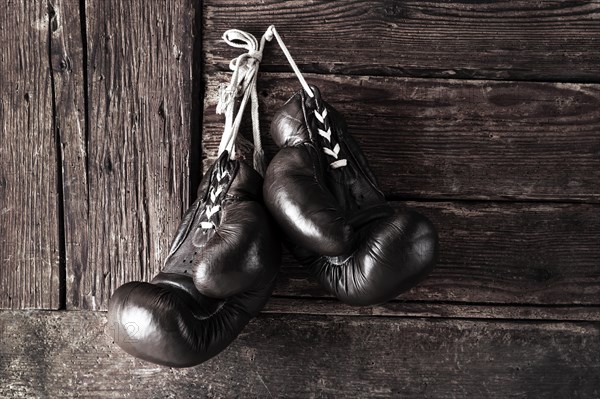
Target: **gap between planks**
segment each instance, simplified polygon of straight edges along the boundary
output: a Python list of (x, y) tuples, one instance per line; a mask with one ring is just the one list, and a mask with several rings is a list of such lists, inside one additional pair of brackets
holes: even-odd
[(270, 314), (296, 314), (342, 316), (364, 316), (455, 319), (476, 320), (480, 319), (493, 320), (554, 321), (600, 321), (600, 306), (564, 305), (486, 304), (416, 301), (404, 301), (394, 300), (380, 305), (357, 307), (348, 305), (332, 298), (296, 298), (281, 296), (273, 296), (266, 305), (262, 312)]

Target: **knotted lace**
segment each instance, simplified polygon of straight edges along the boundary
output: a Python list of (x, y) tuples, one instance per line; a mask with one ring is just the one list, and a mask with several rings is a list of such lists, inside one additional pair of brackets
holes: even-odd
[[(222, 87), (219, 93), (219, 100), (216, 110), (217, 114), (225, 114), (225, 125), (219, 148), (218, 155), (220, 156), (227, 150), (230, 159), (235, 159), (235, 145), (245, 108), (250, 97), (251, 101), (251, 113), (254, 145), (253, 166), (263, 176), (265, 168), (260, 132), (258, 109), (258, 98), (256, 85), (258, 69), (261, 60), (266, 38), (262, 36), (260, 44), (252, 34), (232, 28), (224, 33), (223, 40), (232, 47), (243, 49), (247, 51), (231, 61), (229, 67), (233, 72), (230, 82), (226, 87)], [(204, 216), (206, 220), (200, 222), (200, 226), (203, 230), (214, 229), (216, 217), (221, 209), (222, 191), (231, 175), (226, 171), (221, 171), (218, 165), (209, 185), (210, 189), (204, 208)]]
[[(235, 144), (245, 108), (249, 98), (251, 99), (251, 113), (254, 145), (253, 164), (254, 168), (263, 176), (265, 171), (264, 154), (261, 141), (258, 108), (258, 98), (256, 85), (259, 66), (262, 58), (266, 37), (266, 33), (262, 36), (260, 44), (252, 34), (232, 28), (224, 33), (223, 40), (232, 47), (244, 49), (248, 51), (232, 60), (229, 66), (233, 72), (231, 80), (228, 86), (220, 90), (217, 108), (217, 114), (225, 114), (225, 126), (219, 149), (219, 156), (225, 151), (229, 152), (231, 159), (235, 159)], [(237, 98), (241, 98), (237, 107)]]

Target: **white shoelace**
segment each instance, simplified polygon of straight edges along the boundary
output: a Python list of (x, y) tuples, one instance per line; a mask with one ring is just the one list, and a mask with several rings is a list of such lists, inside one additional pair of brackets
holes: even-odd
[(274, 36), (287, 59), (289, 63), (299, 80), (303, 88), (308, 95), (312, 98), (314, 98), (314, 94), (312, 90), (304, 78), (292, 57), (287, 47), (278, 33), (274, 25), (271, 25), (267, 30), (264, 35), (267, 41), (271, 41)]
[[(320, 124), (317, 133), (325, 139), (330, 147), (322, 147), (325, 154), (335, 159), (336, 160), (330, 163), (330, 167), (333, 169), (341, 168), (347, 165), (347, 159), (339, 159), (340, 145), (332, 140), (332, 134), (328, 117), (327, 109), (324, 106), (322, 111), (315, 110), (314, 114)], [(311, 98), (314, 98), (314, 93), (304, 78), (279, 34), (273, 24), (267, 30), (263, 36), (267, 41), (271, 41), (274, 36), (305, 91)]]
[(329, 126), (328, 114), (327, 109), (324, 107), (322, 112), (314, 111), (314, 114), (319, 123), (320, 123), (321, 127), (318, 127), (318, 134), (322, 137), (328, 142), (330, 146), (334, 146), (329, 148), (324, 146), (323, 150), (325, 154), (335, 159), (336, 160), (330, 163), (330, 167), (333, 169), (341, 168), (347, 165), (347, 160), (339, 158), (340, 147), (339, 143), (334, 143), (331, 138), (332, 134), (330, 124)]
[[(260, 174), (264, 176), (265, 165), (260, 133), (258, 106), (258, 98), (256, 84), (258, 71), (266, 39), (265, 34), (261, 39), (260, 45), (252, 34), (232, 28), (224, 33), (223, 40), (232, 47), (244, 49), (248, 51), (231, 61), (229, 67), (233, 71), (230, 83), (227, 87), (221, 89), (219, 95), (219, 102), (216, 110), (217, 114), (225, 114), (225, 127), (219, 147), (218, 156), (227, 150), (230, 158), (235, 160), (235, 144), (246, 105), (251, 98), (251, 114), (253, 130), (254, 151), (253, 158), (253, 166)], [(201, 229), (208, 230), (216, 227), (213, 217), (222, 209), (217, 200), (223, 189), (224, 179), (229, 178), (227, 171), (217, 171), (214, 177), (217, 182), (213, 181), (204, 210), (204, 216), (207, 220), (200, 223)], [(238, 105), (236, 100), (241, 97)]]
[(203, 229), (214, 229), (216, 226), (212, 219), (213, 215), (217, 214), (221, 210), (221, 206), (217, 204), (217, 200), (219, 196), (223, 191), (223, 187), (222, 183), (224, 179), (230, 177), (226, 170), (221, 173), (221, 171), (217, 171), (214, 177), (218, 181), (216, 188), (213, 186), (208, 195), (207, 202), (204, 209), (204, 216), (208, 220), (200, 222), (200, 227)]
[[(257, 40), (252, 34), (236, 29), (232, 29), (224, 32), (223, 39), (230, 46), (247, 50), (247, 52), (232, 60), (229, 66), (233, 72), (231, 80), (228, 86), (220, 91), (220, 99), (216, 109), (218, 114), (225, 114), (225, 126), (219, 148), (219, 156), (226, 150), (230, 155), (230, 159), (235, 159), (235, 144), (245, 108), (249, 97), (251, 101), (251, 113), (253, 132), (254, 149), (253, 160), (254, 167), (260, 174), (264, 176), (265, 165), (260, 133), (258, 106), (258, 98), (256, 85), (257, 75), (265, 44), (267, 33), (263, 35), (259, 44)], [(236, 100), (241, 97), (240, 103), (236, 111)]]
[[(259, 43), (252, 34), (236, 29), (227, 30), (223, 35), (223, 40), (232, 47), (245, 49), (247, 52), (230, 61), (229, 67), (233, 72), (231, 80), (228, 86), (220, 90), (219, 97), (219, 102), (216, 110), (217, 114), (225, 114), (225, 126), (218, 152), (219, 157), (224, 151), (228, 151), (230, 159), (235, 159), (235, 144), (248, 98), (251, 98), (251, 112), (254, 147), (253, 161), (254, 167), (260, 174), (264, 176), (265, 166), (260, 131), (258, 108), (257, 81), (258, 71), (266, 41), (270, 41), (275, 38), (299, 80), (304, 90), (313, 99), (314, 93), (304, 78), (275, 27), (271, 25), (263, 35)], [(314, 114), (319, 123), (318, 134), (324, 138), (330, 147), (322, 147), (325, 154), (335, 159), (330, 165), (333, 170), (347, 165), (347, 159), (339, 159), (340, 145), (332, 140), (332, 134), (327, 110), (324, 106), (322, 111), (315, 110)], [(200, 223), (202, 229), (212, 229), (216, 227), (211, 218), (221, 210), (221, 206), (215, 203), (222, 190), (222, 186), (211, 189), (205, 209), (205, 216), (207, 220)], [(229, 174), (218, 172), (216, 177), (219, 183)], [(236, 111), (236, 101), (240, 96), (241, 100)]]

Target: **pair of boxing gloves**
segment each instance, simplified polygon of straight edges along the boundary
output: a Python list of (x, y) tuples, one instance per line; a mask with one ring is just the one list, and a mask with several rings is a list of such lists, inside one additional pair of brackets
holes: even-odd
[(437, 256), (437, 234), (431, 222), (420, 214), (410, 210), (395, 211), (387, 203), (359, 147), (350, 135), (341, 115), (322, 99), (318, 89), (312, 85), (313, 97), (302, 91), (293, 95), (275, 115), (271, 127), (271, 136), (280, 149), (270, 163), (263, 179), (252, 167), (223, 153), (204, 176), (198, 190), (198, 198), (185, 214), (174, 239), (163, 269), (151, 282), (130, 282), (117, 289), (110, 301), (108, 317), (114, 332), (114, 339), (125, 351), (137, 357), (167, 366), (184, 367), (196, 365), (216, 355), (231, 343), (249, 321), (260, 312), (272, 293), (280, 262), (280, 229), (286, 245), (301, 264), (307, 267), (326, 290), (344, 302), (354, 305), (370, 305), (390, 300), (425, 277), (433, 267)]

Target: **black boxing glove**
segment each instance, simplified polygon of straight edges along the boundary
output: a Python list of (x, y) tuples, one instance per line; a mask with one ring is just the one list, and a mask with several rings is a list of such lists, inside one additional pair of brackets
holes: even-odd
[(408, 210), (396, 213), (387, 203), (358, 145), (349, 134), (343, 118), (335, 109), (322, 100), (318, 89), (311, 85), (315, 97), (310, 97), (303, 90), (297, 93), (275, 114), (271, 127), (271, 135), (280, 149), (268, 166), (263, 191), (266, 206), (287, 236), (289, 248), (302, 264), (308, 267), (326, 289), (343, 301), (355, 305), (366, 305), (379, 303), (392, 299), (424, 278), (432, 269), (436, 261), (438, 244), (436, 230), (430, 221), (421, 214)]
[(196, 365), (216, 355), (231, 343), (253, 316), (257, 315), (271, 295), (280, 261), (280, 244), (275, 235), (271, 221), (261, 202), (262, 178), (254, 169), (237, 160), (230, 160), (226, 150), (202, 179), (198, 192), (198, 198), (185, 214), (173, 242), (163, 270), (150, 282), (130, 282), (118, 288), (110, 300), (108, 318), (115, 342), (127, 352), (142, 359), (167, 366), (184, 367)]

